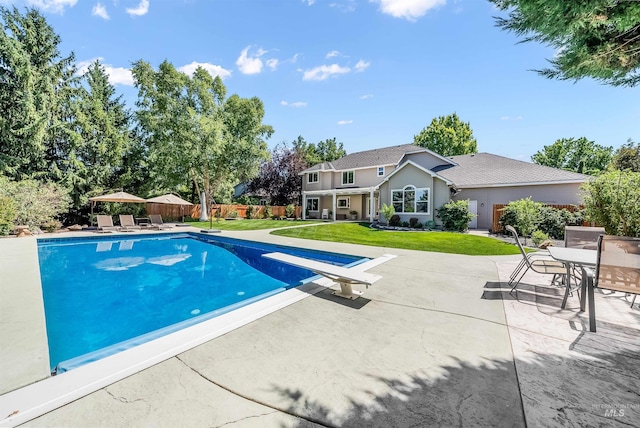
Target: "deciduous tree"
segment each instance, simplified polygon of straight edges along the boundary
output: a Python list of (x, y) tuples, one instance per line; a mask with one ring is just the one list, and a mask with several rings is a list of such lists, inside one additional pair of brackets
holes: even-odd
[(226, 88), (219, 76), (214, 78), (200, 66), (191, 77), (176, 70), (172, 64), (165, 60), (156, 72), (148, 63), (140, 60), (135, 63), (132, 70), (139, 93), (137, 116), (147, 144), (152, 178), (159, 186), (170, 189), (184, 184), (187, 179), (192, 181), (199, 196), (203, 190), (208, 195), (214, 195), (218, 189), (232, 181), (247, 179), (256, 173), (261, 160), (265, 159), (267, 154), (265, 139), (269, 137), (273, 131), (270, 126), (262, 124), (264, 113), (263, 103), (257, 98), (245, 99), (236, 95), (226, 98)]
[(634, 143), (630, 138), (627, 143), (619, 148), (614, 155), (612, 163), (612, 167), (619, 170), (630, 170), (634, 172), (640, 172), (640, 143)]
[(540, 42), (555, 49), (554, 57), (550, 60), (551, 68), (537, 71), (545, 77), (566, 80), (575, 80), (587, 77), (591, 77), (607, 84), (635, 86), (640, 82), (640, 1), (609, 0), (569, 1), (563, 0), (489, 0), (500, 9), (508, 13), (507, 17), (496, 17), (496, 25), (521, 37), (523, 42), (535, 41)]
[(434, 118), (429, 126), (424, 128), (418, 135), (414, 136), (414, 144), (426, 148), (443, 156), (450, 156), (477, 153), (477, 143), (469, 123), (461, 121), (457, 114), (454, 113), (450, 115)]
[(592, 175), (596, 175), (607, 168), (612, 158), (613, 148), (598, 145), (584, 137), (579, 138), (563, 138), (535, 153), (532, 157), (532, 161), (537, 164)]

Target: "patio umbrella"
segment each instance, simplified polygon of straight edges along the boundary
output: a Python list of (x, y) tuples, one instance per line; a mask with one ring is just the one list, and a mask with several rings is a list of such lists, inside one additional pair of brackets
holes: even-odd
[(94, 197), (88, 198), (91, 203), (91, 216), (93, 219), (93, 208), (97, 202), (108, 202), (131, 203), (146, 203), (145, 199), (132, 195), (123, 191), (118, 192)]
[(184, 213), (183, 215), (184, 206), (189, 206), (193, 205), (193, 204), (183, 199), (176, 195), (170, 193), (167, 194), (148, 199), (145, 202), (152, 203), (168, 204), (175, 205), (179, 205), (180, 207), (184, 222)]

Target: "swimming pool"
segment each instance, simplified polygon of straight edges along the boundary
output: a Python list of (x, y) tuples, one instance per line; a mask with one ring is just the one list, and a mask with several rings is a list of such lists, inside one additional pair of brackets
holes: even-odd
[(63, 372), (214, 317), (299, 285), (315, 275), (310, 271), (263, 258), (262, 254), (278, 251), (338, 265), (358, 264), (359, 257), (190, 233), (173, 233), (151, 236), (130, 236), (57, 239), (38, 240), (38, 248), (51, 368), (56, 373)]

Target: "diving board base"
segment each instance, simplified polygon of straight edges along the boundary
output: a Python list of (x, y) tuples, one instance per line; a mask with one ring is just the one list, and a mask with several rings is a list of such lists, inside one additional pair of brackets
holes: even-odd
[(346, 298), (351, 300), (355, 300), (363, 294), (361, 291), (353, 290), (351, 284), (339, 282), (341, 289), (340, 291), (335, 290), (332, 294), (339, 297)]

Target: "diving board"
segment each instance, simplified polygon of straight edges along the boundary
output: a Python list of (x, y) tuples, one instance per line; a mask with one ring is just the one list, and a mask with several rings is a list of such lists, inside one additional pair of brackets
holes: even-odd
[(363, 284), (367, 286), (371, 285), (382, 278), (382, 276), (365, 272), (364, 271), (387, 261), (394, 257), (393, 255), (388, 255), (362, 263), (351, 268), (347, 268), (313, 260), (282, 253), (278, 252), (263, 254), (263, 257), (271, 259), (295, 266), (304, 268), (337, 282), (340, 286), (342, 290), (333, 292), (334, 295), (350, 299), (356, 299), (363, 293), (352, 289), (352, 284)]

